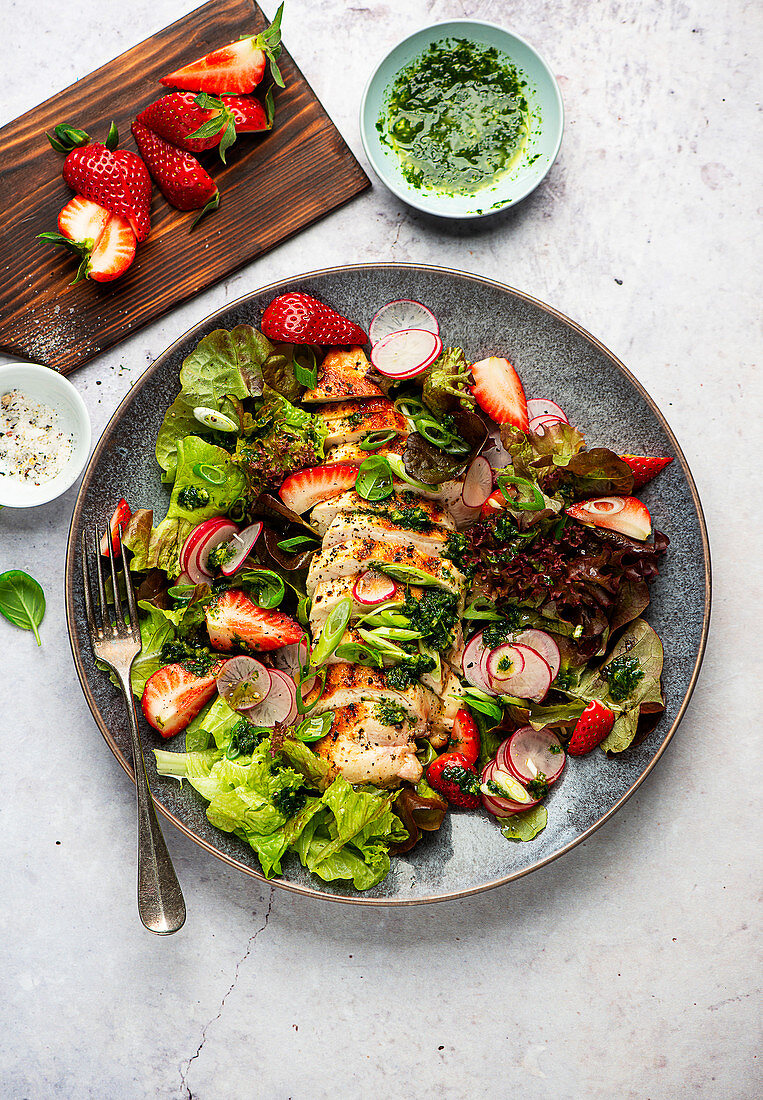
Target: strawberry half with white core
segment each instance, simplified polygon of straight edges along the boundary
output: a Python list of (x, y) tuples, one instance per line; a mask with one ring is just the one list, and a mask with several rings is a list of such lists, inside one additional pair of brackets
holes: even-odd
[(426, 370), (438, 357), (442, 351), (442, 341), (438, 335), (424, 329), (407, 329), (394, 332), (380, 339), (373, 347), (371, 353), (371, 361), (376, 370), (385, 377), (398, 380), (412, 378)]
[(162, 737), (168, 738), (186, 728), (217, 692), (216, 677), (220, 670), (221, 662), (215, 662), (204, 675), (196, 675), (179, 663), (167, 665), (155, 672), (146, 682), (142, 698), (142, 709), (148, 723), (159, 732)]
[(216, 94), (231, 92), (247, 93), (252, 91), (262, 80), (268, 63), (274, 82), (281, 87), (285, 86), (276, 62), (281, 52), (280, 26), (283, 8), (283, 2), (278, 9), (272, 23), (258, 35), (245, 38), (222, 47), (161, 78), (160, 82), (167, 86)]
[(178, 149), (136, 120), (132, 125), (133, 137), (154, 181), (170, 204), (183, 211), (202, 209), (202, 213), (207, 213), (219, 206), (219, 192), (215, 183), (198, 161), (191, 154)]
[[(109, 535), (115, 558), (119, 557), (121, 553), (121, 542), (119, 528), (124, 528), (130, 519), (132, 514), (126, 501), (123, 497), (119, 502), (109, 522)], [(110, 556), (109, 547), (109, 540), (105, 532), (100, 539), (100, 553), (107, 558)]]
[(77, 194), (61, 211), (58, 218), (58, 229), (61, 234), (70, 240), (84, 245), (89, 242), (91, 249), (97, 244), (112, 214), (109, 210), (82, 196)]
[(651, 516), (645, 505), (635, 497), (624, 497), (613, 496), (597, 498), (571, 505), (566, 510), (567, 514), (582, 523), (618, 532), (631, 538), (643, 541), (647, 539), (651, 531)]
[(112, 281), (124, 274), (134, 259), (136, 248), (136, 238), (126, 219), (110, 213), (107, 209), (81, 196), (77, 196), (63, 208), (58, 218), (59, 232), (39, 233), (38, 238), (63, 247), (79, 258), (80, 264), (73, 285), (88, 278), (98, 282)]
[(227, 652), (237, 648), (254, 652), (270, 651), (300, 640), (304, 633), (303, 628), (288, 616), (280, 612), (259, 608), (242, 590), (227, 590), (213, 598), (205, 609), (206, 624), (211, 643), (214, 649)]
[(310, 295), (299, 292), (290, 292), (273, 299), (264, 311), (261, 323), (261, 330), (270, 340), (295, 344), (315, 344), (337, 346), (349, 346), (362, 345), (367, 342), (367, 335), (360, 327)]
[(516, 371), (508, 359), (497, 357), (490, 357), (473, 364), (471, 368), (474, 379), (471, 391), (481, 408), (498, 424), (509, 424), (527, 433), (529, 426), (527, 403), (523, 387)]
[(662, 470), (673, 461), (673, 457), (642, 456), (626, 454), (618, 456), (633, 470), (634, 480), (634, 489), (639, 489), (649, 482)]
[(413, 300), (402, 299), (386, 303), (373, 317), (369, 327), (369, 335), (371, 342), (375, 344), (385, 337), (407, 329), (416, 329), (428, 331), (439, 336), (439, 325), (433, 313), (421, 303)]
[[(189, 152), (196, 153), (217, 147), (222, 160), (225, 164), (225, 152), (235, 141), (238, 132), (252, 132), (268, 130), (272, 124), (272, 119), (258, 100), (251, 96), (228, 96), (217, 98), (205, 93), (183, 92), (177, 91), (161, 97), (138, 115), (136, 121), (177, 147)], [(272, 107), (272, 96), (268, 104)]]
[(302, 514), (321, 502), (355, 487), (359, 466), (339, 463), (307, 468), (287, 477), (282, 484), (279, 493), (283, 502), (296, 513)]

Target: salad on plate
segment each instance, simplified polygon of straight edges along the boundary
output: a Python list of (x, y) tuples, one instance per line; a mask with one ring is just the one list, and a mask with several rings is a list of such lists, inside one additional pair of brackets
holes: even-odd
[(294, 858), (320, 879), (367, 890), (388, 875), (392, 857), (426, 841), (450, 812), (488, 813), (508, 840), (529, 841), (543, 829), (553, 808), (553, 789), (577, 757), (602, 747), (602, 768), (652, 728), (662, 711), (662, 644), (643, 616), (668, 538), (653, 530), (649, 510), (634, 494), (672, 459), (622, 454), (588, 442), (551, 397), (528, 398), (510, 360), (497, 354), (474, 362), (466, 346), (443, 347), (438, 321), (424, 304), (403, 300), (384, 305), (365, 330), (307, 294), (287, 292), (268, 304), (258, 329), (248, 324), (207, 334), (181, 366), (180, 391), (164, 417), (154, 448), (170, 500), (163, 518), (122, 498), (100, 545), (103, 555), (129, 553), (139, 601), (143, 647), (132, 667), (132, 686), (148, 723), (170, 744), (155, 753), (159, 775), (188, 781), (206, 799), (208, 821), (252, 846), (267, 877), (282, 874), (284, 859)]

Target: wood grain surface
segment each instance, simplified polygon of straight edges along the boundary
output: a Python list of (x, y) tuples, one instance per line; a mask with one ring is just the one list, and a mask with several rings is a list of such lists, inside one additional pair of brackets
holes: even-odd
[(267, 135), (241, 135), (227, 154), (227, 168), (213, 150), (200, 157), (221, 190), (221, 206), (188, 234), (194, 214), (175, 211), (154, 187), (151, 237), (138, 247), (136, 258), (126, 275), (110, 284), (87, 282), (70, 287), (77, 262), (62, 250), (36, 239), (37, 233), (56, 229), (57, 214), (73, 195), (61, 178), (63, 158), (49, 146), (44, 133), (62, 121), (84, 128), (94, 140), (104, 140), (112, 118), (120, 128), (120, 147), (135, 149), (129, 127), (136, 114), (166, 90), (158, 82), (159, 77), (223, 44), (263, 28), (268, 22), (251, 0), (214, 0), (171, 25), (0, 130), (0, 350), (67, 373), (365, 190), (371, 184), (286, 51), (279, 62), (287, 88), (277, 89), (275, 129)]

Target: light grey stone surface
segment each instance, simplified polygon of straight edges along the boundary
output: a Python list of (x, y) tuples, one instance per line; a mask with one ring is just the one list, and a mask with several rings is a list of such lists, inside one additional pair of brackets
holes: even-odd
[[(754, 903), (760, 873), (758, 767), (760, 554), (759, 483), (759, 256), (752, 244), (761, 192), (757, 95), (762, 22), (756, 2), (487, 2), (289, 0), (283, 26), (289, 49), (358, 155), (357, 104), (372, 61), (403, 35), (430, 22), (463, 14), (501, 22), (538, 44), (559, 77), (568, 114), (561, 156), (544, 186), (512, 213), (462, 229), (413, 214), (379, 187), (73, 375), (90, 409), (96, 438), (128, 386), (164, 347), (214, 308), (272, 279), (334, 263), (388, 259), (430, 262), (493, 276), (550, 302), (586, 326), (624, 360), (664, 409), (694, 471), (709, 523), (714, 561), (714, 614), (705, 666), (689, 711), (667, 754), (639, 792), (607, 826), (565, 858), (506, 888), (459, 902), (391, 912), (313, 903), (269, 889), (230, 870), (167, 827), (168, 840), (186, 895), (190, 918), (178, 936), (159, 940), (142, 929), (135, 913), (134, 791), (98, 736), (74, 675), (66, 637), (62, 593), (64, 545), (75, 491), (37, 511), (0, 513), (0, 567), (33, 571), (49, 594), (42, 646), (0, 621), (4, 664), (0, 692), (3, 737), (0, 1096), (11, 1098), (247, 1098), (400, 1097), (662, 1100), (692, 1096), (742, 1100), (762, 1094), (755, 1060), (759, 1042), (759, 930)], [(44, 0), (33, 9), (17, 0), (5, 4), (2, 121), (9, 120), (189, 9), (177, 0), (138, 0), (128, 8), (114, 0)]]

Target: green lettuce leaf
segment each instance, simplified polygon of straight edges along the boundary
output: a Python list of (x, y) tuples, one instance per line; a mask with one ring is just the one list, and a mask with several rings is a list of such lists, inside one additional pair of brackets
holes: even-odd
[(513, 841), (528, 842), (540, 833), (547, 825), (547, 809), (542, 803), (531, 809), (506, 818), (501, 826), (501, 833), (508, 839)]
[(163, 471), (163, 480), (170, 482), (174, 479), (177, 466), (177, 447), (178, 441), (192, 434), (201, 435), (211, 432), (194, 417), (194, 408), (201, 407), (213, 409), (238, 420), (236, 405), (228, 397), (241, 399), (261, 394), (263, 388), (262, 365), (272, 351), (272, 346), (265, 336), (251, 326), (241, 325), (230, 331), (215, 330), (203, 339), (184, 361), (180, 373), (181, 392), (168, 410), (157, 437), (156, 458)]
[(595, 448), (576, 455), (566, 464), (566, 481), (572, 488), (576, 497), (582, 499), (615, 494), (627, 496), (632, 492), (634, 481), (632, 469), (613, 452), (605, 448)]

